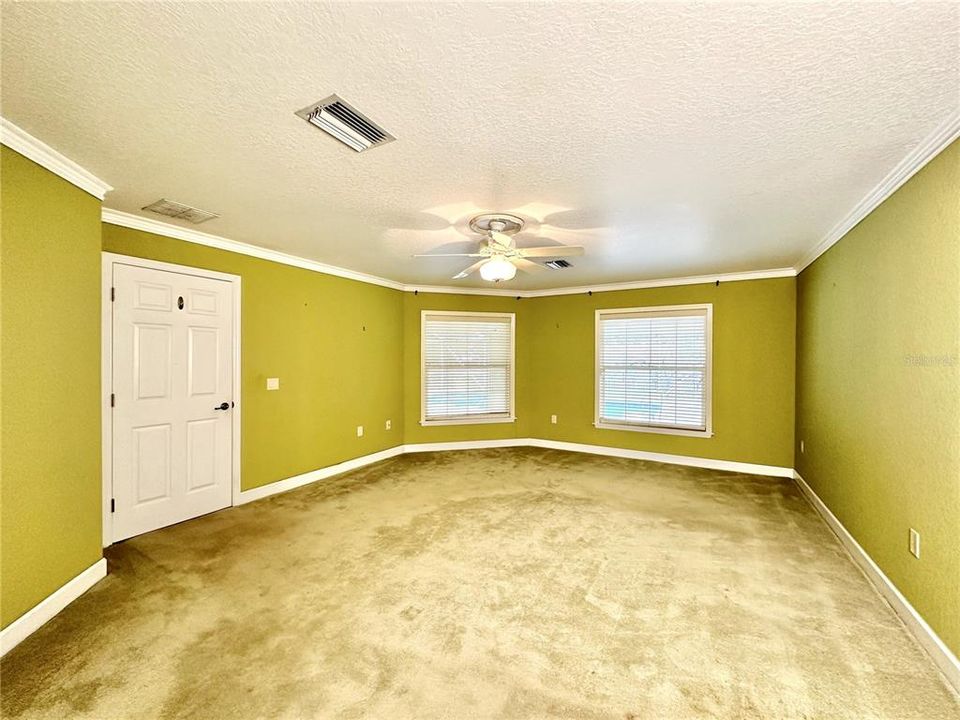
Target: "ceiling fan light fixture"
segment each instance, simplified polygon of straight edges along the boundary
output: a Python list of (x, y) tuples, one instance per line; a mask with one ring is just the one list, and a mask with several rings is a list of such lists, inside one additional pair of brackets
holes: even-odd
[(513, 279), (515, 277), (517, 270), (516, 266), (507, 259), (500, 257), (495, 257), (483, 264), (480, 268), (480, 275), (485, 281), (496, 282)]

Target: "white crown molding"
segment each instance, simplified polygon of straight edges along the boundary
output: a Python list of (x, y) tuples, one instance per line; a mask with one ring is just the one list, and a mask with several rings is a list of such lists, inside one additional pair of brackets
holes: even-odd
[(10, 148), (85, 191), (102, 201), (107, 193), (113, 189), (112, 187), (46, 144), (34, 137), (5, 118), (0, 117), (0, 143)]
[(894, 611), (917, 641), (925, 650), (955, 690), (960, 693), (960, 662), (929, 625), (809, 485), (798, 473), (794, 471), (794, 478), (802, 493), (837, 537), (848, 554)]
[(402, 287), (405, 292), (414, 292), (424, 294), (438, 294), (469, 295), (516, 298), (521, 297), (529, 297), (530, 291), (500, 289), (498, 288), (484, 288), (449, 286), (430, 286), (406, 284)]
[(947, 118), (885, 177), (793, 267), (778, 268), (744, 272), (678, 277), (533, 290), (524, 290), (407, 284), (349, 270), (227, 239), (105, 208), (103, 218), (107, 222), (220, 248), (315, 271), (379, 285), (408, 292), (523, 298), (531, 298), (713, 283), (769, 279), (796, 276), (817, 259), (888, 198), (922, 168), (960, 136), (960, 111), (956, 111)]
[(960, 136), (960, 111), (955, 111), (894, 168), (840, 221), (807, 253), (792, 267), (707, 275), (690, 276), (532, 290), (446, 286), (407, 284), (357, 272), (254, 246), (117, 211), (104, 209), (104, 221), (266, 259), (320, 272), (410, 292), (526, 298), (531, 298), (724, 282), (770, 279), (796, 276), (828, 250), (935, 157)]
[[(793, 267), (708, 275), (690, 276), (533, 290), (520, 290), (408, 284), (331, 265), (116, 210), (103, 208), (103, 221), (109, 223), (335, 276), (408, 292), (530, 298), (600, 292), (777, 278), (796, 276), (830, 248), (935, 157), (960, 136), (960, 111), (955, 111), (889, 173)], [(5, 118), (0, 117), (0, 142), (101, 200), (114, 188)]]
[(791, 267), (762, 270), (657, 279), (624, 282), (527, 291), (523, 293), (506, 293), (510, 295), (518, 294), (522, 297), (539, 297), (593, 293), (689, 285), (732, 282), (791, 277), (796, 275), (795, 269)]
[(960, 136), (960, 110), (953, 113), (942, 123), (910, 153), (884, 178), (795, 265), (797, 275), (828, 250), (935, 157)]
[(218, 236), (103, 207), (102, 214), (103, 222), (132, 229), (139, 230), (213, 248), (245, 255), (321, 273), (399, 290), (405, 289), (403, 284), (387, 279), (334, 266)]
[(529, 298), (622, 290), (788, 277), (793, 277), (797, 272), (792, 268), (788, 268), (672, 278), (538, 290), (521, 290), (406, 284), (377, 276), (366, 274), (210, 234), (125, 212), (103, 207), (102, 222), (146, 232), (313, 271), (408, 292), (471, 295)]
[(107, 560), (102, 558), (73, 578), (14, 621), (0, 632), (0, 656), (4, 655), (51, 619), (100, 580), (107, 575)]
[[(613, 291), (774, 278), (796, 276), (796, 269), (788, 268), (657, 279), (537, 290), (521, 290), (408, 284), (312, 260), (118, 210), (102, 208), (102, 222), (138, 230), (321, 273), (407, 292), (529, 298)], [(102, 200), (112, 187), (47, 145), (4, 118), (0, 117), (0, 139), (4, 144), (65, 179)]]

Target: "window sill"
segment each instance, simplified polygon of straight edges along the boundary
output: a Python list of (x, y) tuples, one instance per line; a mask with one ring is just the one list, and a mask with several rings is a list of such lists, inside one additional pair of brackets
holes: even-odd
[(594, 426), (598, 429), (614, 430), (673, 435), (692, 437), (709, 438), (713, 436), (712, 429), (700, 430), (692, 430), (677, 428), (669, 428), (627, 424), (619, 424), (604, 422), (595, 422)]
[(468, 425), (479, 424), (504, 424), (516, 422), (516, 417), (492, 417), (470, 418), (466, 417), (464, 418), (454, 418), (438, 420), (421, 420), (420, 425), (425, 427), (434, 426)]

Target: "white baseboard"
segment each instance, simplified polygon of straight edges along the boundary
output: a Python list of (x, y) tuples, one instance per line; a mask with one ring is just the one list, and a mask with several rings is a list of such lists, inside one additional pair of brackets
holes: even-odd
[(463, 450), (530, 446), (534, 441), (527, 438), (511, 438), (505, 439), (470, 441), (444, 442), (409, 444), (403, 446), (404, 453), (412, 453), (459, 450)]
[(529, 439), (526, 444), (537, 447), (603, 455), (607, 456), (641, 460), (740, 473), (786, 478), (793, 478), (794, 472), (792, 468), (697, 457), (658, 453), (620, 448), (540, 439)]
[(0, 632), (0, 657), (6, 654), (100, 580), (107, 575), (107, 560), (102, 558), (62, 586)]
[(407, 453), (453, 450), (479, 449), (497, 447), (513, 447), (531, 444), (529, 440), (523, 439), (474, 441), (401, 445), (305, 473), (241, 492), (234, 505), (240, 505), (294, 489), (326, 478)]
[(953, 688), (960, 693), (960, 662), (957, 658), (903, 595), (820, 498), (798, 473), (794, 472), (794, 477), (801, 491), (835, 534), (850, 556), (893, 609), (909, 631), (929, 655)]
[(287, 491), (336, 475), (403, 454), (405, 447), (401, 445), (381, 451), (356, 458), (281, 480), (263, 486), (240, 492), (234, 505), (242, 505), (266, 497)]
[(322, 468), (241, 492), (234, 505), (241, 505), (293, 489), (383, 460), (409, 453), (435, 452), (514, 447), (536, 447), (594, 454), (742, 473), (776, 477), (793, 478), (795, 472), (791, 468), (649, 452), (593, 445), (564, 442), (533, 438), (510, 438), (504, 439), (405, 444)]
[(658, 453), (595, 445), (566, 442), (535, 438), (513, 438), (498, 440), (445, 442), (404, 445), (404, 453), (495, 448), (504, 447), (534, 447), (642, 460), (701, 468), (793, 479), (794, 473), (792, 468), (697, 457)]

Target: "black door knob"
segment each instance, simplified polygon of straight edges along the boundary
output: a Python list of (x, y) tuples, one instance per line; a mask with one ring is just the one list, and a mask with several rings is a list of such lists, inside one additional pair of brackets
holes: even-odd
[(213, 409), (216, 410), (226, 410), (230, 408), (230, 404), (227, 402), (223, 402), (218, 406)]

